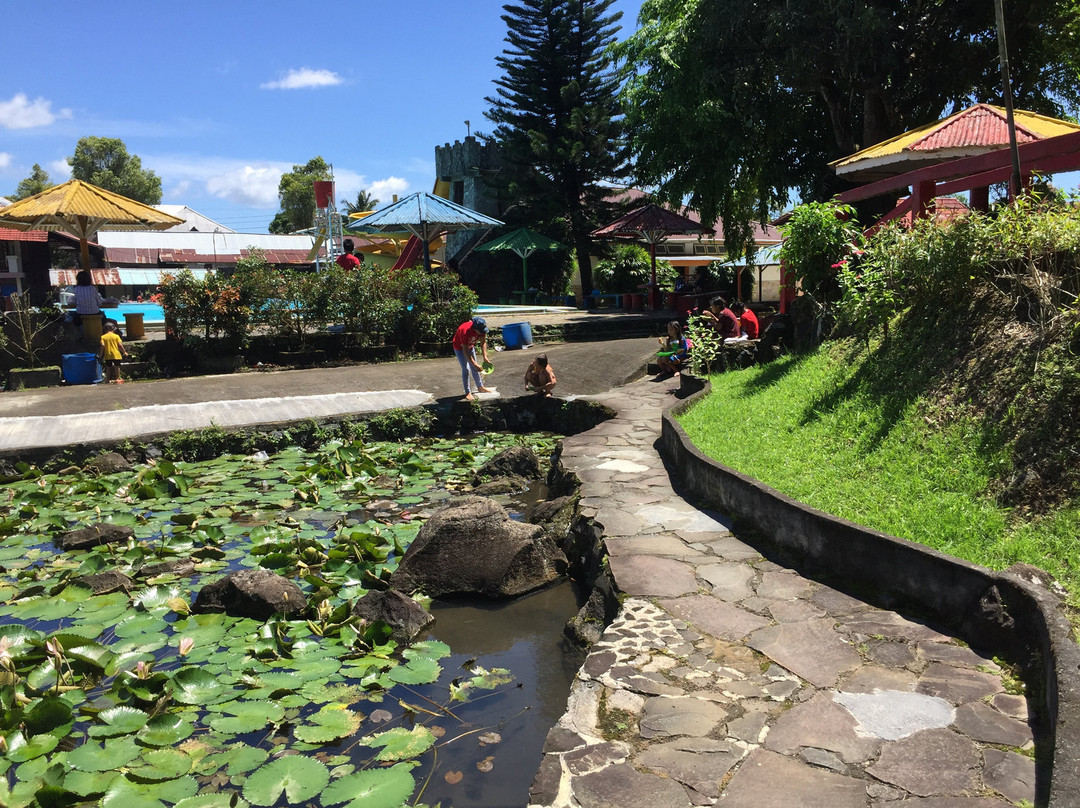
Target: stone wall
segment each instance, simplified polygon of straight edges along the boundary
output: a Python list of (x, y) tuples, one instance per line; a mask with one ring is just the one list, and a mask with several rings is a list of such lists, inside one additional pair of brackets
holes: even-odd
[(662, 417), (661, 451), (689, 497), (729, 514), (760, 532), (760, 550), (778, 553), (802, 566), (807, 572), (828, 578), (832, 586), (850, 588), (877, 605), (909, 608), (943, 624), (973, 645), (996, 652), (1025, 666), (1029, 695), (1040, 707), (1051, 737), (1044, 740), (1053, 751), (1051, 784), (1039, 783), (1037, 793), (1048, 794), (1051, 808), (1080, 805), (1080, 653), (1061, 602), (1036, 583), (1011, 572), (995, 572), (913, 543), (884, 534), (815, 510), (701, 454), (674, 418), (707, 392), (707, 388), (673, 408)]

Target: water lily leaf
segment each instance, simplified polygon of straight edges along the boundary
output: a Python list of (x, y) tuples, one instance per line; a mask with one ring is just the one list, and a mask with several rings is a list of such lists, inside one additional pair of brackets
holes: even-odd
[(106, 771), (124, 766), (139, 756), (140, 750), (132, 739), (126, 738), (109, 740), (102, 746), (89, 741), (68, 752), (67, 764), (78, 770), (89, 772), (97, 772)]
[(184, 799), (177, 803), (173, 808), (246, 808), (249, 804), (243, 800), (237, 800), (234, 806), (233, 800), (238, 795), (234, 793), (222, 793), (202, 794)]
[(326, 743), (353, 735), (358, 729), (363, 720), (363, 716), (359, 712), (350, 711), (345, 705), (337, 704), (328, 704), (307, 718), (307, 724), (297, 726), (294, 731), (295, 738), (308, 743)]
[(332, 702), (343, 704), (352, 704), (362, 699), (364, 694), (363, 689), (355, 685), (348, 685), (343, 683), (331, 684), (316, 681), (306, 682), (298, 693), (310, 703), (317, 704)]
[(64, 787), (74, 793), (87, 798), (102, 795), (113, 781), (121, 775), (117, 771), (93, 772), (71, 771), (64, 778)]
[(120, 777), (113, 781), (101, 801), (101, 808), (157, 808), (164, 804), (173, 804), (188, 797), (194, 796), (198, 789), (198, 783), (190, 775), (158, 783), (136, 783), (124, 777)]
[(192, 760), (188, 755), (181, 751), (173, 749), (153, 749), (143, 753), (142, 760), (144, 765), (129, 766), (129, 775), (139, 781), (156, 782), (173, 779), (185, 775), (191, 770)]
[(280, 705), (272, 702), (248, 701), (234, 702), (229, 703), (225, 711), (231, 715), (214, 719), (210, 721), (211, 728), (218, 732), (233, 734), (239, 734), (256, 731), (264, 727), (269, 723), (278, 723), (284, 718), (284, 710)]
[(402, 728), (394, 728), (385, 732), (365, 737), (361, 742), (365, 746), (382, 749), (376, 756), (376, 760), (383, 761), (403, 760), (421, 755), (435, 743), (435, 737), (426, 727), (418, 725), (409, 730)]
[(439, 659), (447, 657), (452, 653), (450, 647), (446, 643), (436, 640), (428, 640), (415, 643), (403, 651), (403, 656), (408, 659), (417, 658)]
[(17, 602), (13, 605), (16, 609), (16, 614), (20, 620), (28, 622), (38, 620), (59, 620), (75, 614), (79, 608), (79, 602), (61, 600), (51, 597), (44, 598), (32, 598)]
[(258, 806), (274, 806), (284, 792), (288, 804), (293, 805), (309, 799), (323, 790), (329, 781), (329, 772), (326, 766), (317, 760), (297, 755), (291, 755), (273, 761), (259, 768), (248, 777), (243, 787), (243, 795), (251, 804)]
[(158, 747), (174, 745), (187, 738), (193, 733), (194, 727), (178, 715), (158, 715), (149, 720), (143, 728), (139, 730), (136, 736), (139, 742), (146, 745)]
[(244, 745), (246, 746), (236, 746), (230, 756), (226, 771), (230, 777), (246, 773), (265, 763), (269, 756), (269, 752), (264, 749)]
[(77, 660), (101, 672), (116, 655), (107, 648), (97, 643), (90, 644), (82, 644), (70, 648), (65, 652), (68, 659)]
[(437, 681), (441, 671), (441, 666), (434, 660), (423, 658), (410, 659), (406, 664), (398, 666), (388, 672), (388, 676), (392, 681), (404, 684), (425, 684)]
[(44, 734), (52, 734), (61, 738), (67, 735), (74, 722), (74, 718), (71, 705), (62, 699), (51, 697), (46, 697), (37, 702), (26, 714), (24, 718), (25, 728), (27, 735), (32, 737)]
[(114, 632), (117, 637), (125, 639), (130, 639), (142, 634), (149, 634), (154, 635), (164, 633), (168, 624), (158, 615), (146, 613), (132, 615), (115, 626)]
[(55, 669), (50, 661), (46, 661), (41, 663), (36, 667), (27, 675), (26, 681), (27, 686), (38, 692), (44, 692), (52, 688), (56, 683), (57, 676)]
[(171, 586), (153, 586), (144, 590), (133, 598), (135, 607), (147, 612), (168, 609), (170, 601), (180, 597), (182, 593), (181, 587)]
[(117, 654), (111, 658), (105, 667), (105, 673), (109, 676), (114, 676), (121, 672), (135, 669), (140, 661), (151, 663), (155, 658), (152, 652), (148, 651), (137, 651), (133, 650)]
[(8, 748), (7, 757), (11, 762), (20, 763), (34, 759), (53, 751), (60, 741), (60, 737), (50, 734), (38, 735), (32, 738), (27, 738), (21, 731), (17, 731), (7, 739)]
[(186, 667), (177, 672), (171, 680), (172, 697), (183, 704), (204, 705), (219, 703), (230, 700), (236, 697), (239, 693), (228, 688), (211, 673), (203, 668)]
[(148, 720), (147, 714), (135, 708), (126, 706), (119, 706), (100, 712), (97, 716), (105, 725), (89, 727), (88, 734), (92, 737), (111, 737), (130, 734), (136, 732), (144, 727)]
[(341, 661), (337, 658), (326, 656), (320, 657), (308, 656), (291, 660), (291, 665), (296, 669), (295, 676), (304, 681), (323, 680), (336, 673), (341, 667)]
[(396, 808), (405, 804), (415, 789), (415, 782), (407, 764), (398, 764), (390, 768), (370, 770), (344, 776), (327, 787), (321, 794), (320, 801), (325, 806), (347, 803), (344, 808)]

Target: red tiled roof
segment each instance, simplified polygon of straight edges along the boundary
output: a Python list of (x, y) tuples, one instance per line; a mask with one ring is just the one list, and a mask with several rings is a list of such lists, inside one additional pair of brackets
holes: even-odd
[[(988, 146), (1003, 147), (1009, 145), (1007, 118), (996, 109), (988, 105), (980, 104), (971, 108), (947, 123), (930, 131), (923, 137), (913, 142), (909, 147), (911, 151), (929, 151), (941, 149), (977, 146)], [(1041, 139), (1038, 135), (1025, 127), (1018, 121), (1016, 125), (1017, 142), (1021, 144), (1035, 141)]]
[[(753, 239), (756, 244), (760, 246), (781, 242), (780, 232), (773, 226), (775, 222), (762, 225), (754, 221), (751, 226)], [(669, 237), (667, 241), (696, 241), (700, 238), (720, 242), (724, 241), (724, 235), (722, 223), (717, 221), (710, 234), (707, 227), (704, 236), (692, 235), (674, 235)], [(640, 200), (647, 199), (648, 195), (637, 189), (628, 188), (615, 190), (608, 196), (609, 201), (620, 202), (636, 202)], [(688, 208), (675, 211), (696, 222), (701, 222), (699, 213)]]
[(48, 235), (47, 231), (35, 230), (28, 230), (24, 231), (6, 228), (0, 228), (0, 241), (48, 242)]

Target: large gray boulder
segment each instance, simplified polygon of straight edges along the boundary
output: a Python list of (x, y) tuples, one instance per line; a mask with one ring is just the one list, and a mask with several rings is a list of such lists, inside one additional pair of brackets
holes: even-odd
[(305, 595), (296, 584), (266, 569), (258, 568), (233, 572), (221, 579), (205, 586), (198, 593), (191, 609), (192, 613), (225, 613), (231, 616), (246, 617), (266, 621), (275, 614), (293, 615), (306, 609)]
[(60, 536), (57, 543), (63, 551), (67, 551), (88, 549), (102, 545), (125, 542), (135, 534), (132, 528), (108, 523), (96, 523), (87, 527), (67, 532)]
[(474, 594), (492, 598), (514, 597), (539, 588), (561, 577), (568, 568), (566, 558), (553, 540), (538, 526), (515, 522), (496, 501), (474, 496), (457, 500), (434, 514), (420, 530), (390, 580), (392, 588), (407, 592), (419, 589), (433, 597)]
[(409, 644), (422, 632), (435, 622), (435, 618), (413, 599), (395, 590), (369, 592), (354, 605), (352, 614), (370, 622), (381, 620), (388, 624), (392, 630), (392, 639), (401, 644)]

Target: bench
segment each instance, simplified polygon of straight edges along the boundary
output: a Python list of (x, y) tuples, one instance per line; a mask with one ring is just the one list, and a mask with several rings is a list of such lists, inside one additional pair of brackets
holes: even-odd
[(593, 293), (585, 297), (585, 308), (599, 308), (598, 304), (600, 300), (611, 300), (610, 308), (621, 308), (622, 293)]

